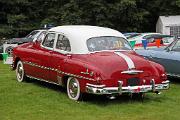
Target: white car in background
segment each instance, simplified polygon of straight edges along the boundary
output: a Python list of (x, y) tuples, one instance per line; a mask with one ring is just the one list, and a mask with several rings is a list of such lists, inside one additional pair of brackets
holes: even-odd
[[(1, 46), (0, 44), (0, 53), (6, 53), (9, 55), (7, 56), (12, 56), (12, 52), (13, 48), (17, 46), (18, 45), (25, 43), (32, 42), (37, 41), (35, 40), (41, 41), (43, 40), (47, 32), (47, 30), (45, 29), (41, 29), (43, 30), (34, 30), (27, 35), (26, 37), (20, 38), (14, 38), (6, 40)], [(2, 59), (2, 54), (0, 54), (0, 59)]]
[(169, 35), (165, 35), (158, 33), (140, 33), (140, 34), (133, 37), (129, 37), (128, 40), (130, 42), (135, 41), (135, 45), (134, 48), (143, 48), (144, 46), (143, 47), (143, 42), (141, 41), (146, 40), (147, 40), (147, 46), (148, 48), (157, 47), (157, 45), (156, 40), (159, 39), (160, 39), (160, 47), (166, 46), (170, 44), (174, 41), (174, 37)]
[[(48, 30), (35, 30), (33, 31), (26, 36), (27, 37), (19, 38), (14, 38), (6, 40), (5, 42), (1, 47), (1, 49), (0, 53), (6, 53), (11, 54), (13, 48), (15, 44), (18, 45), (29, 42), (32, 42), (38, 39), (41, 40), (43, 39), (47, 31)], [(5, 46), (7, 47), (4, 47)]]
[(17, 45), (24, 43), (30, 42), (34, 41), (41, 36), (42, 37), (44, 37), (46, 33), (47, 30), (34, 30), (26, 36), (22, 38), (13, 38), (6, 41), (7, 44), (19, 44)]

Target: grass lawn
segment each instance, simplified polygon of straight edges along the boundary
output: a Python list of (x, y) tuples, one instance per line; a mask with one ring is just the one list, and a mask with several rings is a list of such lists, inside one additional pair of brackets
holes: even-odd
[(16, 82), (15, 72), (10, 70), (8, 65), (4, 65), (0, 60), (0, 120), (68, 120), (122, 120), (180, 120), (180, 81), (176, 80), (172, 80), (171, 87), (168, 91), (163, 91), (161, 95), (151, 94), (146, 94), (144, 101), (142, 102), (140, 98), (132, 98), (131, 100), (129, 96), (121, 96), (114, 100), (110, 100), (105, 97), (101, 96), (87, 96), (86, 100), (79, 102), (75, 102), (69, 99), (66, 94), (65, 89), (58, 86), (32, 80), (31, 82), (26, 82), (20, 83)]

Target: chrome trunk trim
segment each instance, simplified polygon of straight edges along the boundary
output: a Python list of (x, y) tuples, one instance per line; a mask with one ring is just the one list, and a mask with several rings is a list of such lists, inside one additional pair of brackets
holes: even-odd
[(141, 70), (136, 70), (132, 69), (132, 70), (123, 71), (120, 73), (125, 74), (137, 74), (145, 72)]

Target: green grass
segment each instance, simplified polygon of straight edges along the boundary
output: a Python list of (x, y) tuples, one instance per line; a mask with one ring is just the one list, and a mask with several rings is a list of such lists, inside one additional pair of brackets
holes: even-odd
[(16, 82), (15, 72), (10, 70), (8, 65), (5, 65), (0, 62), (0, 120), (62, 120), (121, 120), (125, 120), (129, 119), (134, 120), (180, 120), (180, 82), (175, 82), (171, 84), (171, 88), (167, 91), (163, 91), (161, 95), (151, 94), (147, 94), (143, 102), (138, 98), (132, 98), (131, 100), (129, 96), (121, 96), (114, 100), (110, 100), (105, 97), (101, 96), (85, 96), (87, 97), (85, 101), (75, 102), (69, 99), (66, 94), (65, 90), (58, 86), (45, 83), (34, 80), (30, 82), (26, 82), (20, 83)]

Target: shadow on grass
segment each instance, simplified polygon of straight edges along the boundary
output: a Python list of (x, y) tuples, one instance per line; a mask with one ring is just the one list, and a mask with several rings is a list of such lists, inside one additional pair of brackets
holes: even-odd
[(180, 84), (180, 78), (174, 77), (168, 77), (168, 78), (170, 81), (171, 82), (175, 84)]
[[(79, 101), (81, 102), (79, 103), (84, 102), (97, 105), (100, 106), (105, 106), (113, 104), (130, 104), (128, 103), (133, 104), (135, 104), (140, 103), (145, 104), (152, 101), (155, 102), (162, 102), (164, 98), (160, 95), (157, 95), (152, 93), (148, 93), (147, 95), (146, 93), (143, 99), (140, 94), (133, 94), (132, 97), (130, 95), (126, 94), (120, 95), (121, 96), (116, 96), (115, 99), (110, 99), (109, 96), (105, 95), (99, 95), (87, 94), (83, 94), (83, 97), (81, 101)], [(29, 83), (31, 83), (37, 86), (50, 89), (54, 91), (60, 92), (64, 94), (65, 96), (66, 94), (66, 89), (60, 86), (52, 84), (46, 82), (40, 81), (33, 79), (26, 81)], [(68, 97), (67, 98), (68, 100)]]
[(61, 93), (66, 93), (66, 89), (60, 86), (53, 84), (41, 81), (33, 79), (31, 79), (27, 81), (27, 83), (31, 83), (37, 86), (50, 89), (54, 91), (63, 92)]
[(126, 95), (115, 96), (117, 97), (114, 99), (110, 99), (106, 96), (102, 95), (94, 95), (88, 94), (84, 96), (86, 97), (82, 100), (85, 102), (92, 103), (90, 104), (95, 104), (99, 106), (105, 106), (113, 104), (135, 104), (139, 103), (144, 104), (151, 102), (156, 102), (160, 103), (163, 102), (164, 96), (158, 95), (151, 93), (147, 93), (149, 94), (145, 94), (144, 98), (140, 97), (142, 96), (138, 94), (134, 94), (131, 98), (131, 96), (126, 94)]

